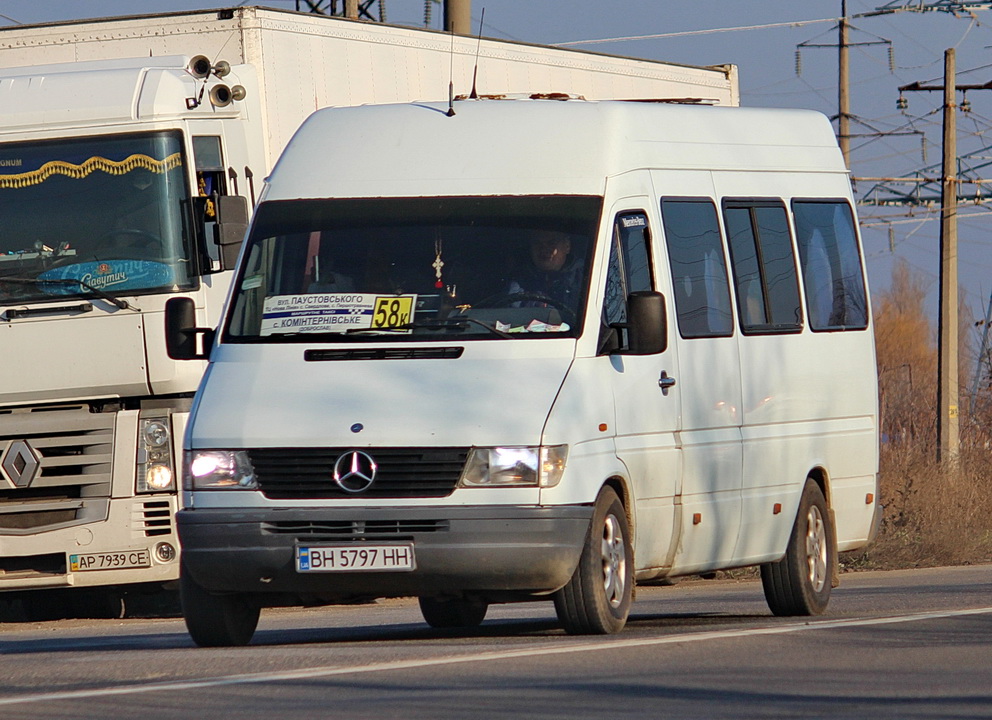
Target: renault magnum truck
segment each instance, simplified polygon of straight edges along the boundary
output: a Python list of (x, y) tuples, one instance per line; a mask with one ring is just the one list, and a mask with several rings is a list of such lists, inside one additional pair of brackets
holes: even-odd
[[(328, 109), (313, 114), (291, 140), (261, 195), (223, 318), (216, 331), (200, 326), (190, 297), (169, 300), (167, 342), (172, 357), (210, 358), (187, 427), (179, 533), (183, 546), (181, 593), (187, 628), (200, 646), (249, 643), (262, 607), (294, 602), (332, 602), (355, 597), (417, 595), (425, 621), (435, 627), (475, 626), (493, 603), (552, 600), (562, 624), (571, 634), (620, 631), (628, 616), (636, 582), (759, 565), (768, 606), (777, 615), (811, 615), (826, 611), (839, 552), (868, 544), (878, 521), (877, 397), (873, 337), (864, 264), (849, 177), (827, 118), (814, 112), (571, 100), (471, 100), (452, 103)], [(360, 128), (391, 141), (388, 147), (347, 142)]]
[[(120, 612), (120, 589), (159, 586), (179, 578), (179, 545), (175, 525), (179, 450), (186, 418), (205, 363), (177, 363), (166, 355), (161, 327), (166, 300), (179, 296), (192, 300), (198, 325), (216, 325), (248, 217), (267, 174), (292, 133), (313, 110), (322, 106), (446, 99), (450, 92), (470, 94), (474, 74), (479, 93), (572, 93), (590, 97), (691, 98), (723, 105), (737, 104), (736, 72), (733, 67), (695, 68), (351, 21), (302, 13), (241, 7), (232, 9), (0, 29), (0, 346), (4, 359), (0, 388), (0, 591), (34, 591), (26, 604), (35, 615), (57, 614), (82, 594), (64, 588), (105, 588), (111, 615)], [(398, 149), (374, 128), (351, 128), (346, 144)], [(341, 172), (347, 159), (330, 159), (324, 172)]]

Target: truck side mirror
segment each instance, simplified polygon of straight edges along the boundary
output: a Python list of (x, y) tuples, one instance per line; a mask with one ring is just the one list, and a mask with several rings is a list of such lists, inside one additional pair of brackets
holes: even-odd
[[(193, 300), (187, 297), (175, 297), (168, 300), (165, 307), (165, 329), (167, 354), (170, 358), (178, 360), (208, 359), (215, 332), (213, 329), (195, 327), (195, 308)], [(202, 340), (202, 350), (197, 345)]]
[(235, 195), (221, 195), (216, 198), (217, 218), (215, 229), (215, 241), (219, 248), (219, 254), (222, 270), (228, 270), (234, 268), (249, 222), (249, 216), (248, 203), (246, 197)]
[(625, 354), (640, 355), (647, 355), (661, 353), (667, 349), (667, 318), (665, 297), (661, 293), (653, 291), (634, 291), (628, 297), (628, 318), (627, 329), (628, 349)]

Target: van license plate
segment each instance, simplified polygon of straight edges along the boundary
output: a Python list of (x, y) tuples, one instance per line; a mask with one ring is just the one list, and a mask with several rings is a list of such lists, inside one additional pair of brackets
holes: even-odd
[(69, 567), (71, 572), (78, 572), (152, 567), (148, 549), (141, 550), (126, 550), (102, 553), (74, 554), (69, 555)]
[(415, 569), (413, 544), (379, 545), (352, 545), (297, 547), (297, 572), (344, 572), (367, 571), (411, 571)]

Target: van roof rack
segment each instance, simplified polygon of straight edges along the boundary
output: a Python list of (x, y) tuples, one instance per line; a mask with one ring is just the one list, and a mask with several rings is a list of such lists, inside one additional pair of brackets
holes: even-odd
[(718, 100), (711, 98), (699, 98), (685, 97), (683, 98), (635, 98), (621, 99), (622, 102), (651, 103), (675, 104), (696, 105), (703, 105), (712, 106), (717, 104)]
[(535, 100), (554, 100), (558, 101), (573, 100), (586, 101), (584, 96), (560, 92), (548, 92), (546, 93), (516, 93), (494, 94), (480, 94), (475, 96), (467, 95), (461, 95), (455, 96), (454, 101), (460, 101), (473, 99), (486, 100), (522, 100), (526, 99)]
[[(584, 96), (560, 92), (547, 92), (545, 93), (514, 93), (470, 95), (458, 95), (454, 97), (454, 101), (477, 100), (547, 100), (562, 101), (571, 100), (586, 101)], [(619, 98), (614, 100), (621, 102), (671, 104), (712, 106), (718, 104), (718, 100), (713, 98), (682, 97), (680, 98)]]

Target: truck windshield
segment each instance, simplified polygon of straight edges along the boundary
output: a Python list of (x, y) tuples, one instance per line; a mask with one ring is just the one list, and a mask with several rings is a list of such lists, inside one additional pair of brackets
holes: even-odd
[(586, 196), (516, 196), (512, 197), (454, 197), (275, 201), (261, 204), (255, 218), (224, 339), (231, 341), (289, 342), (302, 341), (348, 342), (466, 338), (495, 339), (514, 337), (576, 337), (581, 324), (589, 282), (590, 259), (603, 198)]
[(184, 218), (184, 200), (188, 198), (181, 134), (177, 132), (94, 137), (41, 142), (0, 144), (0, 303), (65, 299), (65, 295), (94, 296), (94, 288), (110, 295), (130, 295), (190, 288), (195, 276), (190, 265), (190, 238)]

